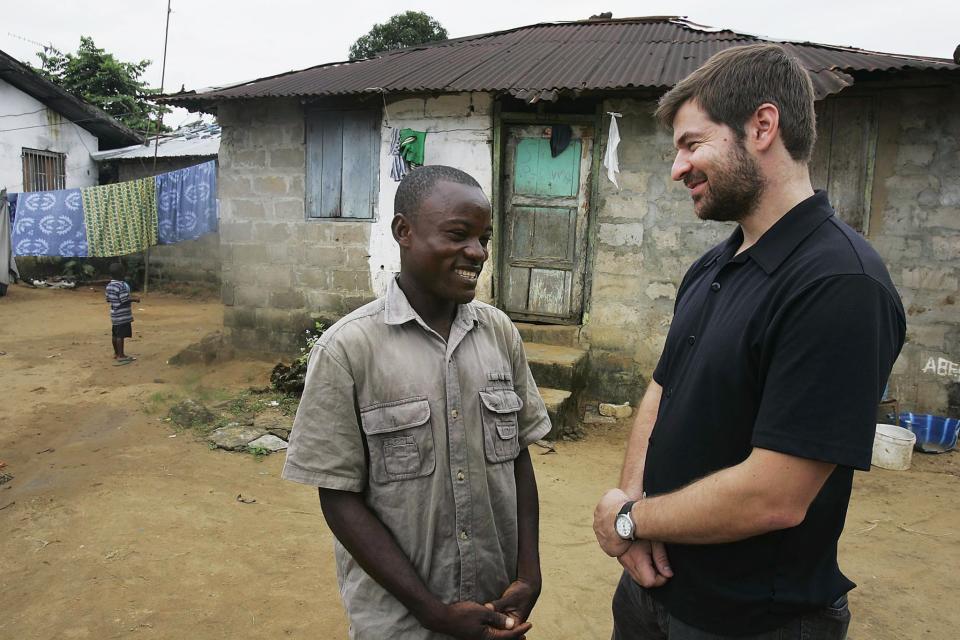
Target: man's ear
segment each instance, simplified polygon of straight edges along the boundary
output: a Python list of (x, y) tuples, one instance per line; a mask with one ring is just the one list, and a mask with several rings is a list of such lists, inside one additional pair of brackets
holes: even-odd
[(405, 214), (401, 213), (396, 213), (391, 223), (392, 234), (396, 242), (403, 248), (408, 248), (410, 243), (410, 236), (412, 232), (412, 228), (409, 220)]
[(768, 151), (779, 135), (779, 109), (773, 103), (762, 103), (747, 122), (745, 129), (748, 140), (756, 151), (761, 152)]

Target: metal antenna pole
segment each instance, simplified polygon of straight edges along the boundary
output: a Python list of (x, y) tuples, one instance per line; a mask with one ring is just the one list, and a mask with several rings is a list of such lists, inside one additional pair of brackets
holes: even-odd
[[(165, 79), (165, 69), (166, 65), (171, 7), (172, 0), (168, 0), (163, 53), (160, 90), (160, 94), (163, 94)], [(158, 104), (156, 131), (154, 142), (154, 153), (152, 173), (156, 175), (157, 160), (159, 147), (160, 130), (162, 121), (162, 107)], [(147, 296), (149, 287), (150, 257), (150, 246), (148, 245), (145, 254), (145, 263), (144, 286), (143, 295)]]

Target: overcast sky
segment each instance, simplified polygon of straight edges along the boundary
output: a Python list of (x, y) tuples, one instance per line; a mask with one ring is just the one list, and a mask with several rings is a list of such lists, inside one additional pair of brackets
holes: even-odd
[[(615, 18), (642, 15), (682, 15), (695, 22), (778, 39), (808, 41), (864, 48), (871, 50), (949, 58), (960, 41), (960, 0), (808, 0), (797, 2), (691, 0), (638, 2), (595, 0), (590, 2), (559, 0), (543, 3), (490, 0), (476, 2), (426, 1), (409, 3), (360, 0), (349, 2), (283, 0), (172, 0), (165, 90), (200, 89), (345, 59), (351, 43), (375, 24), (407, 9), (422, 10), (440, 21), (454, 38), (541, 22), (583, 19), (594, 13), (611, 10)], [(76, 51), (81, 35), (93, 36), (96, 44), (126, 61), (154, 60), (146, 78), (152, 86), (160, 86), (166, 0), (77, 0), (45, 5), (28, 2), (6, 2), (0, 27), (0, 49), (19, 59), (36, 63), (37, 42), (50, 43), (64, 51)], [(175, 126), (192, 116), (180, 110), (166, 117), (167, 124)]]

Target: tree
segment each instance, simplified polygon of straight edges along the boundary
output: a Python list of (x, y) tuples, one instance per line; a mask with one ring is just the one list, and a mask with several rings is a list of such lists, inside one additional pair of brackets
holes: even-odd
[(370, 31), (356, 40), (350, 48), (348, 57), (351, 61), (373, 57), (380, 52), (448, 39), (447, 31), (437, 20), (422, 12), (416, 11), (407, 11), (392, 17), (386, 22), (374, 25)]
[[(51, 46), (44, 47), (44, 51), (37, 53), (42, 65), (36, 69), (40, 74), (72, 94), (98, 107), (130, 128), (142, 132), (155, 132), (157, 128), (157, 116), (170, 111), (165, 107), (158, 107), (150, 103), (150, 97), (159, 93), (156, 89), (148, 88), (146, 83), (140, 79), (150, 64), (151, 60), (142, 60), (136, 63), (119, 61), (114, 56), (95, 46), (93, 38), (82, 36), (77, 53), (64, 53)], [(160, 131), (170, 130), (161, 124)]]

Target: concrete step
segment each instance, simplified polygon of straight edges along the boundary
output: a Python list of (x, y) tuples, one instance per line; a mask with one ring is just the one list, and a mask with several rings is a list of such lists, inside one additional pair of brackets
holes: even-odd
[(576, 392), (581, 383), (586, 364), (587, 351), (576, 348), (532, 342), (526, 342), (524, 346), (527, 359), (533, 376), (539, 387), (543, 387)]
[(556, 439), (567, 430), (571, 418), (576, 419), (576, 408), (573, 403), (571, 391), (542, 387), (538, 387), (539, 393), (545, 404), (553, 427), (547, 437), (549, 439)]
[(524, 342), (570, 347), (581, 347), (580, 337), (581, 325), (554, 325), (519, 322), (514, 322)]

